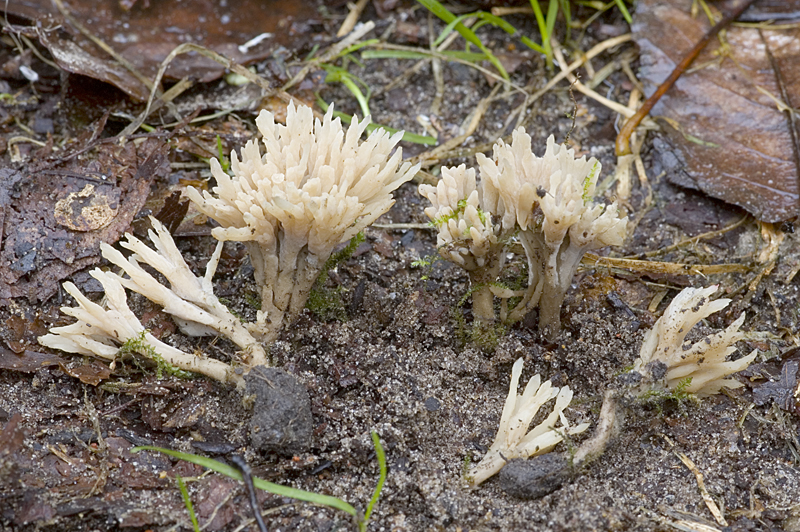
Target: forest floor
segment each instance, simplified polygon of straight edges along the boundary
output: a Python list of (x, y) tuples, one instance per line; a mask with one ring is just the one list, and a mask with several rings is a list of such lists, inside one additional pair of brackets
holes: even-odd
[[(86, 271), (96, 258), (76, 254), (71, 271), (47, 269), (37, 259), (14, 269), (28, 296), (2, 294), (0, 362), (0, 530), (191, 530), (188, 514), (174, 477), (185, 477), (202, 530), (256, 530), (242, 483), (156, 453), (129, 453), (134, 445), (155, 445), (225, 460), (232, 452), (245, 456), (256, 477), (341, 498), (364, 510), (380, 473), (370, 433), (381, 436), (389, 472), (368, 530), (800, 530), (800, 413), (793, 397), (797, 356), (799, 247), (795, 234), (757, 222), (742, 209), (674, 185), (664, 177), (667, 143), (654, 144), (650, 134), (641, 152), (651, 192), (637, 184), (626, 202), (632, 229), (623, 246), (603, 252), (615, 257), (639, 257), (661, 250), (652, 260), (682, 265), (687, 274), (582, 266), (562, 308), (563, 328), (556, 344), (546, 343), (537, 333), (535, 313), (512, 327), (491, 346), (470, 343), (458, 317), (471, 323), (470, 302), (459, 306), (470, 285), (463, 269), (440, 261), (429, 269), (413, 266), (416, 260), (436, 254), (436, 236), (423, 212), (427, 202), (410, 182), (395, 192), (396, 203), (353, 254), (330, 272), (325, 286), (343, 301), (335, 318), (306, 311), (270, 349), (271, 361), (304, 383), (310, 395), (314, 430), (310, 450), (290, 455), (257, 453), (250, 444), (247, 425), (251, 415), (240, 392), (205, 379), (158, 378), (152, 370), (126, 362), (109, 371), (98, 362), (46, 351), (34, 339), (52, 325), (69, 322), (57, 310), (71, 299), (55, 285), (69, 279), (93, 297), (101, 297)], [(558, 490), (537, 500), (522, 501), (506, 494), (495, 478), (472, 490), (463, 476), (466, 467), (479, 461), (494, 439), (515, 359), (524, 358), (523, 383), (536, 373), (576, 392), (567, 414), (571, 422), (596, 422), (605, 387), (636, 360), (645, 333), (681, 287), (719, 285), (732, 304), (700, 325), (701, 332), (722, 328), (746, 311), (744, 330), (763, 332), (739, 343), (738, 357), (760, 348), (762, 355), (741, 380), (745, 387), (701, 400), (644, 402), (625, 405), (625, 426), (604, 454)], [(156, 130), (132, 151), (112, 143), (96, 145), (82, 162), (56, 162), (67, 139), (83, 139), (104, 109), (79, 93), (100, 90), (108, 108), (143, 108), (90, 79), (57, 71), (32, 58), (41, 78), (34, 86), (16, 78), (0, 81), (18, 103), (4, 103), (2, 191), (5, 242), (26, 230), (20, 197), (52, 211), (55, 195), (79, 174), (136, 168), (135, 176), (117, 179), (137, 207), (116, 230), (142, 233), (144, 212), (158, 212), (169, 194), (209, 178), (196, 154), (215, 155), (217, 134), (229, 152), (255, 133), (253, 108), (175, 132), (167, 150)], [(455, 137), (470, 113), (492, 94), (479, 124), (462, 148), (484, 147), (511, 132), (516, 120), (507, 120), (525, 97), (466, 64), (441, 63), (446, 90), (436, 115), (429, 112), (437, 91), (430, 61), (389, 90), (383, 90), (414, 63), (405, 59), (374, 59), (347, 68), (374, 89), (370, 101), (374, 122), (424, 134), (417, 117), (425, 114), (442, 141)], [(602, 162), (601, 183), (615, 172), (615, 112), (577, 94), (577, 116), (572, 130), (573, 100), (564, 81), (529, 107), (523, 121), (539, 155), (549, 134), (562, 141), (570, 130), (571, 147)], [(350, 530), (351, 518), (334, 510), (263, 493), (259, 497), (269, 530)], [(214, 287), (241, 315), (252, 316), (255, 285), (243, 245), (227, 244)], [(379, 18), (368, 9), (362, 20), (375, 17), (378, 35), (403, 45), (428, 46), (428, 12), (405, 4)], [(236, 348), (225, 340), (185, 338), (157, 307), (132, 298), (146, 326), (174, 345), (230, 361)], [(505, 50), (512, 82), (540, 88), (551, 75), (538, 54), (517, 48), (504, 32), (486, 28), (483, 34), (494, 50)], [(209, 226), (191, 212), (173, 234), (188, 262), (200, 272), (214, 249)], [(294, 95), (312, 103), (314, 90), (345, 113), (359, 112), (350, 92), (317, 76)], [(629, 30), (618, 11), (612, 9), (583, 32), (577, 44), (584, 50)], [(617, 102), (627, 102), (632, 81), (618, 68), (596, 89)], [(193, 87), (184, 103), (227, 98), (238, 89), (219, 81)], [(729, 528), (714, 519), (692, 473), (677, 454), (690, 457)], [(757, 391), (771, 380), (781, 382), (790, 395), (783, 403)], [(331, 39), (342, 17), (325, 19), (311, 29), (318, 39)], [(737, 272), (697, 275), (693, 265), (743, 264)], [(99, 136), (109, 139), (128, 124), (112, 114)], [(18, 141), (20, 123), (36, 131), (44, 146)], [(605, 64), (636, 48), (629, 42), (598, 56)], [(475, 164), (472, 155), (450, 153), (436, 164)], [(405, 158), (418, 156), (430, 147), (402, 143)], [(310, 37), (289, 56), (307, 57), (315, 41)], [(510, 18), (522, 30), (536, 33), (529, 17)], [(77, 244), (97, 250), (85, 227)], [(136, 189), (144, 170), (155, 168), (144, 189)], [(602, 196), (613, 199), (616, 183), (607, 182)], [(277, 58), (258, 65), (258, 72), (269, 72)], [(6, 45), (3, 58), (9, 62), (17, 50)], [(65, 237), (50, 233), (54, 247)], [(569, 443), (580, 444), (593, 428)]]

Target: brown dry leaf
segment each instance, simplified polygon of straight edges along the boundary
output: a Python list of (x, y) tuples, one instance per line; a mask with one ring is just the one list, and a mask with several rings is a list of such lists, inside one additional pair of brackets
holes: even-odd
[[(661, 157), (670, 180), (682, 186), (700, 190), (712, 196), (740, 206), (762, 220), (773, 223), (798, 215), (798, 169), (787, 114), (778, 109), (775, 99), (782, 98), (776, 75), (765, 49), (766, 43), (783, 78), (791, 107), (800, 107), (800, 41), (797, 37), (798, 29), (762, 29), (763, 41), (757, 28), (732, 27), (726, 32), (731, 56), (721, 57), (719, 40), (713, 40), (694, 63), (694, 71), (684, 74), (653, 109), (651, 115), (666, 117), (665, 132), (676, 152), (674, 157)], [(690, 16), (691, 0), (641, 0), (637, 5), (634, 33), (635, 39), (641, 50), (642, 67), (640, 77), (650, 95), (676, 65), (709, 28), (709, 22), (703, 14), (694, 19)], [(781, 1), (782, 12), (800, 12), (800, 0)], [(776, 12), (764, 14), (776, 19)]]
[(0, 369), (16, 371), (27, 373), (32, 373), (44, 367), (57, 365), (66, 361), (58, 355), (26, 350), (20, 354), (16, 354), (0, 345)]
[(121, 145), (101, 144), (81, 160), (77, 156), (65, 163), (23, 167), (18, 170), (0, 168), (0, 300), (24, 296), (33, 302), (49, 298), (58, 288), (60, 280), (100, 260), (99, 247), (101, 242), (115, 243), (143, 206), (154, 178), (166, 176), (169, 169), (166, 153), (169, 146), (164, 139), (154, 137)]
[(73, 367), (64, 362), (60, 362), (59, 365), (62, 371), (86, 384), (96, 386), (111, 375), (111, 369), (104, 363), (97, 361), (92, 361), (88, 363)]
[[(129, 62), (148, 79), (153, 79), (161, 63), (174, 48), (186, 42), (198, 43), (244, 65), (266, 58), (280, 45), (287, 46), (302, 37), (308, 21), (316, 16), (315, 4), (311, 2), (285, 1), (238, 0), (224, 3), (211, 0), (185, 0), (181, 2), (138, 2), (122, 6), (120, 0), (71, 0), (67, 6), (70, 14), (93, 34)], [(150, 92), (142, 81), (88, 39), (62, 16), (51, 0), (29, 0), (5, 4), (6, 13), (31, 20), (32, 31), (64, 70), (98, 79), (114, 85), (139, 101), (147, 100)], [(221, 77), (225, 71), (221, 65), (197, 54), (184, 54), (173, 60), (166, 73), (167, 78), (180, 79), (187, 76), (205, 83)], [(242, 47), (252, 39), (265, 33), (270, 35), (250, 47)]]
[(59, 355), (44, 353), (25, 349), (21, 354), (16, 354), (0, 346), (0, 369), (29, 373), (33, 373), (45, 367), (58, 365), (62, 371), (86, 384), (96, 386), (111, 375), (111, 369), (106, 365), (96, 361), (77, 366), (70, 365), (69, 361)]

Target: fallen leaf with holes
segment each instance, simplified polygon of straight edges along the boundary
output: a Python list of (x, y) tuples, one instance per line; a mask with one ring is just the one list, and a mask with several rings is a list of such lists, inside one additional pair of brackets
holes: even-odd
[[(788, 115), (779, 109), (779, 101), (784, 99), (777, 76), (782, 78), (789, 107), (800, 107), (800, 44), (795, 29), (755, 29), (751, 27), (730, 27), (726, 35), (730, 55), (723, 55), (719, 40), (713, 40), (693, 63), (693, 71), (684, 74), (652, 110), (651, 116), (659, 117), (667, 138), (656, 144), (658, 155), (669, 179), (679, 185), (700, 190), (714, 197), (742, 207), (762, 220), (774, 223), (798, 215), (798, 171)], [(650, 96), (711, 25), (702, 13), (693, 19), (690, 14), (691, 0), (642, 0), (638, 3), (633, 28), (635, 39), (641, 50), (640, 78)], [(781, 0), (780, 13), (800, 15), (800, 0)], [(765, 16), (781, 19), (772, 2)], [(749, 9), (744, 16), (758, 16)], [(766, 52), (767, 47), (775, 61)]]
[(41, 163), (14, 170), (0, 168), (0, 221), (3, 227), (0, 233), (0, 301), (16, 297), (26, 297), (32, 302), (45, 300), (55, 293), (62, 279), (100, 260), (99, 249), (100, 242), (115, 243), (144, 205), (154, 178), (168, 176), (167, 141), (153, 137), (140, 142), (129, 142), (125, 145), (102, 144), (86, 153), (84, 159), (73, 158), (63, 163)]

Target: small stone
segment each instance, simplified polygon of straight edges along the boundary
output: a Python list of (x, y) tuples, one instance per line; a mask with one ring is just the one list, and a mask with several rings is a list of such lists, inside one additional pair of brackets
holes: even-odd
[(441, 402), (437, 399), (433, 397), (429, 397), (424, 403), (427, 410), (433, 412), (438, 411), (441, 407)]
[(313, 428), (312, 424), (311, 403), (305, 386), (298, 382), (295, 377), (281, 369), (259, 366), (251, 370), (245, 378), (247, 395), (254, 395), (253, 416), (249, 424), (251, 445), (260, 452), (277, 452), (281, 454), (295, 454), (304, 452), (310, 447)]
[(523, 499), (537, 499), (545, 496), (560, 488), (571, 477), (571, 469), (565, 454), (547, 453), (528, 460), (515, 459), (508, 462), (499, 473), (500, 487), (509, 495)]

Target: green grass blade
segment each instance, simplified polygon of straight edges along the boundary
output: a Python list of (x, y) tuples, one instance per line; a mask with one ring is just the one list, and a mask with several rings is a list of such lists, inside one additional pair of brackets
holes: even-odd
[(632, 24), (632, 18), (626, 6), (625, 5), (624, 0), (615, 0), (618, 7), (626, 21), (629, 25)]
[(476, 63), (487, 58), (483, 53), (456, 51), (441, 51), (433, 53), (425, 50), (419, 52), (400, 50), (368, 50), (361, 53), (361, 59), (384, 59), (388, 58), (399, 59), (424, 59), (429, 58), (435, 55), (439, 55)]
[(343, 50), (333, 58), (330, 60), (333, 61), (342, 57), (350, 54), (362, 48), (380, 43), (380, 39), (372, 39), (358, 42), (348, 47)]
[(365, 117), (371, 115), (367, 99), (352, 76), (345, 69), (327, 64), (319, 65), (328, 73), (324, 82), (329, 83), (340, 82), (351, 92), (358, 102), (362, 112)]
[(176, 475), (176, 480), (183, 499), (191, 520), (194, 532), (200, 532), (200, 530), (197, 518), (193, 508), (193, 505), (184, 481), (180, 475)]
[[(461, 25), (463, 26), (462, 21), (468, 18), (476, 16), (474, 14), (465, 14), (467, 15), (462, 15), (455, 18), (446, 25), (433, 44), (434, 47), (438, 47), (444, 40), (453, 30), (456, 26)], [(463, 33), (459, 32), (462, 36), (463, 36)], [(474, 30), (472, 33), (474, 34)]]
[[(476, 46), (486, 54), (486, 58), (493, 64), (499, 73), (506, 81), (510, 77), (500, 62), (484, 45), (474, 32), (459, 22), (455, 26), (456, 31), (469, 42)], [(457, 17), (436, 0), (416, 0), (443, 21), (448, 24), (454, 21)]]
[(379, 465), (379, 480), (372, 497), (367, 507), (364, 517), (365, 526), (379, 498), (387, 476), (387, 469), (385, 453), (380, 441), (378, 434), (372, 430), (371, 435), (375, 449), (377, 458)]
[[(389, 58), (394, 59), (424, 59), (430, 57), (431, 53), (400, 50), (366, 50), (361, 53), (361, 59), (385, 59)], [(480, 54), (482, 58), (484, 54)]]
[(546, 50), (540, 45), (536, 43), (527, 37), (523, 36), (520, 38), (521, 42), (530, 48), (542, 54), (546, 55)]
[(547, 35), (546, 39), (547, 43), (547, 48), (551, 50), (550, 43), (551, 37), (552, 37), (559, 8), (558, 0), (550, 0), (549, 3), (547, 16), (546, 21)]
[[(457, 17), (446, 8), (442, 4), (436, 0), (416, 0), (436, 16), (448, 24), (454, 21)], [(456, 31), (468, 41), (475, 45), (480, 47), (483, 46), (480, 40), (475, 33), (461, 23), (459, 21), (455, 26)]]
[[(438, 46), (455, 28), (459, 24), (463, 21), (470, 18), (477, 18), (481, 20), (483, 24), (490, 24), (503, 30), (510, 35), (515, 35), (517, 32), (516, 28), (503, 19), (487, 12), (482, 11), (461, 15), (450, 21), (434, 42), (433, 45)], [(477, 25), (471, 29), (466, 28), (473, 33), (479, 26)], [(472, 43), (477, 45), (477, 43)]]
[[(347, 513), (354, 517), (357, 521), (361, 521), (358, 511), (352, 505), (338, 498), (322, 495), (272, 483), (253, 476), (254, 487), (281, 496), (330, 507)], [(207, 468), (236, 480), (242, 480), (242, 476), (239, 470), (234, 467), (212, 459), (205, 457), (153, 446), (138, 446), (131, 449), (132, 454), (143, 450), (158, 452)]]
[[(416, 144), (431, 145), (437, 145), (437, 140), (433, 137), (404, 132), (402, 140)], [(366, 127), (366, 132), (370, 133), (376, 129), (383, 129), (392, 134), (398, 132), (399, 130), (372, 122)], [(341, 119), (345, 123), (350, 124), (352, 119), (350, 115), (335, 110), (332, 115)], [(323, 112), (327, 112), (328, 104), (317, 95), (317, 102)]]
[(542, 47), (547, 59), (549, 65), (552, 60), (552, 51), (550, 43), (550, 34), (547, 28), (547, 24), (545, 20), (544, 15), (539, 5), (538, 0), (530, 0), (530, 3), (533, 10), (542, 39)]
[(515, 35), (518, 30), (509, 23), (503, 19), (492, 14), (487, 12), (478, 12), (473, 15), (490, 24), (496, 27), (500, 28), (510, 35)]

